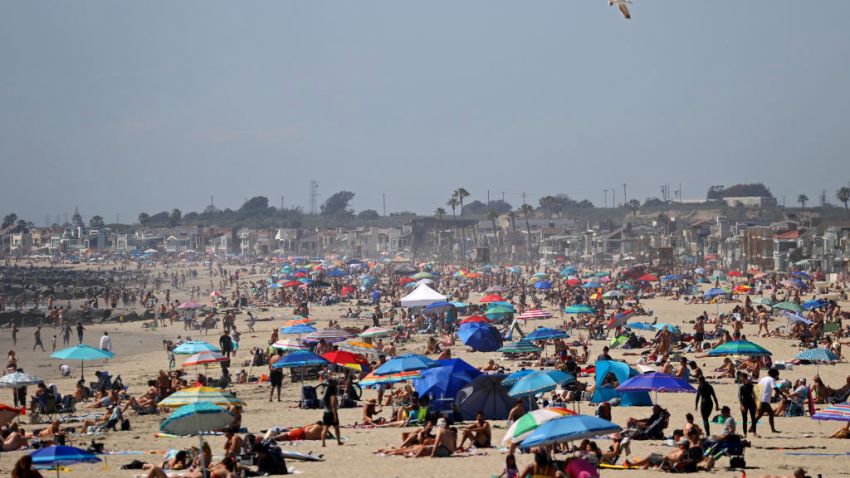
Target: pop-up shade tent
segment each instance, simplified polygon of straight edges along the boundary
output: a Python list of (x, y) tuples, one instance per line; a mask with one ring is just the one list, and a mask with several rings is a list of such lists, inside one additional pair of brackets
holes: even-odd
[(463, 420), (474, 420), (478, 411), (484, 411), (485, 419), (492, 420), (506, 420), (515, 400), (508, 396), (506, 388), (500, 384), (505, 377), (502, 373), (493, 375), (480, 375), (458, 392), (455, 401)]
[[(617, 397), (621, 399), (620, 406), (648, 406), (652, 405), (651, 397), (648, 392), (618, 392), (615, 387), (623, 383), (631, 377), (639, 375), (638, 371), (621, 362), (613, 361), (597, 361), (595, 365), (596, 371), (596, 384), (594, 393), (590, 403), (597, 404)], [(613, 386), (609, 384), (603, 385), (605, 378), (609, 373), (613, 373), (616, 379), (617, 385)]]
[(420, 283), (411, 293), (401, 299), (401, 307), (411, 307), (426, 306), (439, 301), (446, 301), (447, 297), (433, 290), (426, 284)]

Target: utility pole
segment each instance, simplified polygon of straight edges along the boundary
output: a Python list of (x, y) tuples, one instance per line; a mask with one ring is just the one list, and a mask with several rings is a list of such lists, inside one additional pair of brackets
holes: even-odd
[(626, 205), (628, 201), (627, 200), (627, 184), (625, 183), (623, 183), (623, 201), (624, 205)]
[(382, 193), (382, 206), (383, 216), (386, 217), (386, 194), (384, 193)]
[(318, 186), (318, 182), (315, 180), (310, 180), (310, 215), (317, 215), (317, 206)]
[(490, 206), (490, 192), (488, 188), (487, 193), (487, 201), (488, 209)]
[(605, 197), (604, 202), (604, 208), (608, 208), (608, 204), (607, 199), (608, 189), (603, 189)]
[(502, 200), (502, 202), (505, 202), (505, 192), (501, 192)]
[(612, 208), (616, 208), (617, 207), (616, 200), (616, 189), (614, 188), (611, 189), (612, 193)]
[(281, 206), (280, 208), (282, 213), (285, 208), (284, 203), (284, 195), (281, 195)]

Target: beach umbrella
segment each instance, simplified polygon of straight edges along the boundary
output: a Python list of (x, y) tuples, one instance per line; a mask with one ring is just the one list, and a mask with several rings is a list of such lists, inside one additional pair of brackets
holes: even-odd
[(503, 308), (507, 309), (511, 312), (516, 312), (515, 308), (512, 303), (501, 301), (503, 302), (491, 302), (487, 304), (487, 310), (499, 308)]
[(524, 312), (516, 318), (525, 320), (534, 319), (544, 319), (551, 318), (552, 314), (546, 311), (539, 309), (535, 309)]
[(711, 288), (709, 289), (703, 294), (704, 298), (712, 298), (714, 297), (728, 295), (727, 291), (721, 288), (718, 288), (714, 287), (716, 288)]
[(471, 316), (463, 319), (458, 323), (461, 325), (472, 323), (479, 323), (488, 324), (492, 321), (486, 317), (482, 316)]
[(850, 422), (850, 403), (845, 402), (831, 405), (815, 413), (812, 417), (812, 419), (819, 420), (829, 420)]
[[(197, 435), (199, 439), (199, 449), (203, 451), (203, 434), (218, 430), (224, 429), (232, 424), (237, 417), (228, 410), (207, 402), (200, 402), (183, 406), (175, 410), (159, 427), (162, 432), (180, 436), (192, 436)], [(205, 470), (204, 454), (200, 452), (200, 461), (201, 469)], [(206, 476), (206, 470), (203, 475)]]
[(513, 354), (522, 353), (537, 353), (542, 351), (543, 349), (532, 344), (532, 343), (521, 340), (522, 341), (505, 344), (500, 348), (496, 351), (503, 353), (509, 353)]
[(560, 407), (551, 407), (528, 412), (514, 422), (507, 430), (503, 438), (501, 443), (505, 445), (511, 443), (519, 443), (540, 426), (549, 421), (570, 415), (576, 415), (576, 413), (568, 409)]
[(296, 351), (277, 360), (272, 366), (272, 368), (297, 368), (311, 366), (320, 366), (329, 363), (325, 359), (309, 351)]
[(516, 311), (514, 309), (502, 306), (496, 306), (494, 307), (490, 307), (486, 310), (485, 315), (491, 318), (500, 318), (503, 316), (512, 314)]
[(637, 288), (635, 285), (627, 283), (619, 283), (621, 284), (617, 284), (616, 288), (618, 289), (629, 290), (636, 290)]
[(539, 281), (534, 284), (534, 288), (540, 290), (547, 290), (552, 288), (552, 284), (550, 281), (542, 280), (543, 281)]
[(469, 307), (469, 305), (465, 303), (456, 301), (452, 301), (451, 304), (455, 306), (455, 308), (462, 309)]
[(324, 353), (321, 357), (331, 363), (344, 366), (352, 364), (356, 364), (362, 366), (369, 366), (369, 362), (364, 356), (350, 352), (341, 350)]
[(641, 276), (637, 279), (638, 281), (647, 282), (655, 282), (659, 280), (658, 277), (653, 274), (648, 273)]
[(294, 335), (309, 334), (317, 331), (318, 330), (309, 325), (301, 324), (285, 327), (281, 328), (280, 333), (288, 335)]
[(697, 392), (687, 381), (671, 375), (662, 373), (655, 372), (638, 375), (628, 379), (615, 389), (619, 392), (642, 392), (654, 391), (656, 394), (656, 403), (657, 401), (657, 393), (695, 393)]
[(775, 304), (773, 300), (772, 300), (768, 297), (759, 297), (752, 300), (752, 303), (759, 305), (770, 307), (771, 307)]
[(659, 331), (663, 329), (668, 331), (675, 335), (681, 335), (681, 331), (679, 327), (671, 324), (666, 323), (657, 324), (653, 325), (654, 329), (659, 330)]
[(455, 398), (455, 405), (463, 420), (473, 420), (479, 411), (484, 413), (485, 419), (494, 420), (502, 420), (506, 419), (515, 401), (508, 396), (505, 389), (501, 383), (505, 376), (501, 374), (481, 374), (459, 391)]
[(633, 329), (649, 331), (652, 330), (654, 332), (655, 328), (653, 324), (638, 322), (634, 322), (636, 323), (626, 324), (626, 327)]
[(568, 314), (594, 314), (595, 310), (592, 306), (585, 304), (574, 304), (565, 308), (564, 312)]
[(366, 338), (371, 338), (386, 337), (391, 335), (396, 332), (392, 329), (380, 327), (370, 327), (364, 331), (359, 334), (359, 337)]
[(800, 314), (788, 311), (784, 311), (784, 314), (788, 321), (792, 323), (801, 323), (807, 325), (813, 324), (813, 322), (807, 319)]
[(55, 445), (49, 447), (41, 448), (30, 454), (34, 466), (38, 468), (55, 468), (57, 477), (60, 473), (60, 467), (80, 463), (94, 463), (102, 461), (97, 456), (79, 448), (61, 445)]
[(788, 301), (784, 301), (786, 302), (781, 302), (773, 305), (773, 309), (785, 310), (793, 312), (801, 313), (803, 311), (802, 307), (798, 304)]
[(752, 292), (753, 288), (751, 286), (742, 284), (737, 286), (733, 289), (733, 292), (739, 294), (747, 294), (751, 292)]
[(81, 378), (83, 378), (84, 372), (84, 362), (87, 361), (108, 359), (114, 357), (114, 352), (103, 350), (82, 344), (71, 347), (52, 353), (49, 357), (64, 360), (79, 360), (81, 363)]
[(585, 415), (570, 415), (548, 421), (533, 431), (521, 442), (520, 447), (524, 449), (590, 438), (619, 432), (623, 429), (614, 423), (597, 417)]
[(532, 369), (522, 369), (508, 375), (502, 380), (501, 384), (506, 387), (513, 386), (517, 382), (524, 377), (529, 375), (537, 371)]
[(498, 350), (502, 345), (502, 337), (500, 332), (494, 327), (488, 324), (480, 323), (471, 323), (463, 325), (458, 331), (457, 335), (464, 344), (476, 351), (485, 352), (490, 352)]
[(19, 416), (25, 415), (26, 411), (26, 407), (16, 408), (4, 404), (0, 404), (0, 426), (4, 426), (9, 424), (13, 420)]
[(403, 372), (417, 371), (427, 369), (437, 365), (437, 362), (422, 355), (414, 354), (405, 354), (393, 358), (384, 363), (373, 372), (376, 375), (385, 375)]
[(189, 301), (178, 305), (177, 309), (186, 310), (192, 310), (201, 308), (201, 305), (197, 303), (192, 301)]
[(306, 347), (303, 343), (298, 340), (292, 339), (288, 339), (284, 340), (279, 340), (271, 345), (273, 348), (285, 351), (305, 351)]
[(190, 356), (187, 360), (183, 362), (182, 367), (188, 367), (202, 365), (208, 365), (214, 363), (219, 363), (228, 361), (229, 359), (220, 353), (212, 351), (206, 351)]
[(21, 372), (13, 372), (0, 377), (0, 388), (12, 388), (16, 389), (33, 385), (36, 385), (43, 382), (43, 381), (40, 377), (34, 376)]
[(554, 390), (559, 386), (575, 381), (575, 379), (572, 375), (556, 370), (548, 371), (537, 371), (527, 375), (518, 380), (511, 388), (507, 395), (515, 398), (533, 395)]
[(732, 270), (727, 273), (728, 276), (733, 277), (742, 277), (745, 275), (741, 272), (736, 270)]
[(330, 271), (327, 274), (328, 277), (343, 277), (348, 275), (346, 272), (340, 269), (334, 269)]
[(327, 328), (308, 334), (304, 339), (304, 343), (315, 343), (323, 340), (328, 343), (340, 342), (352, 337), (352, 334), (342, 329), (336, 328)]
[(555, 339), (568, 338), (569, 336), (566, 331), (544, 327), (540, 327), (526, 336), (524, 339), (526, 341), (531, 341), (550, 340)]
[(816, 299), (807, 301), (802, 304), (802, 308), (807, 311), (828, 306), (829, 302), (825, 300), (821, 299)]
[(581, 287), (585, 289), (592, 289), (601, 288), (602, 284), (598, 282), (586, 282), (588, 283), (584, 283)]
[(355, 340), (350, 340), (339, 344), (338, 347), (341, 350), (345, 350), (353, 353), (360, 354), (380, 354), (383, 352), (379, 350), (373, 345), (365, 342)]
[(244, 405), (244, 402), (236, 397), (233, 393), (217, 388), (199, 386), (183, 389), (176, 392), (162, 400), (158, 405), (159, 407), (170, 408), (177, 408), (186, 405), (202, 402), (206, 402), (220, 406), (239, 405)]
[(207, 351), (221, 352), (220, 348), (212, 344), (202, 341), (188, 341), (178, 346), (172, 351), (176, 354), (181, 355), (192, 355)]
[(210, 297), (215, 298), (220, 297), (223, 295), (220, 291), (216, 290), (210, 294)]
[(739, 340), (735, 341), (727, 342), (716, 347), (707, 354), (710, 356), (740, 355), (747, 356), (756, 356), (773, 355), (770, 351), (754, 343), (743, 340)]
[(370, 373), (358, 382), (363, 387), (369, 387), (379, 385), (386, 385), (403, 382), (419, 378), (422, 376), (422, 371), (418, 370), (417, 371), (401, 372), (382, 375), (376, 375), (374, 371)]
[(479, 302), (483, 303), (496, 302), (505, 302), (506, 300), (501, 296), (497, 294), (488, 294), (481, 298)]
[(451, 302), (443, 301), (438, 301), (428, 305), (424, 307), (423, 312), (427, 314), (438, 314), (449, 311), (455, 307)]
[(423, 271), (424, 272), (419, 272), (410, 277), (417, 280), (420, 280), (427, 279), (431, 280), (435, 279), (437, 276), (432, 273), (427, 272)]
[(625, 296), (625, 293), (622, 292), (617, 290), (611, 290), (603, 294), (603, 297), (606, 298), (610, 299), (621, 298)]
[(636, 312), (632, 309), (627, 309), (627, 310), (614, 314), (609, 320), (608, 324), (608, 328), (611, 329), (622, 326), (626, 323), (628, 319), (632, 317)]
[(581, 280), (575, 277), (570, 277), (565, 280), (565, 282), (568, 286), (572, 287), (576, 287), (580, 285), (581, 285)]
[(839, 358), (836, 354), (829, 350), (821, 348), (814, 348), (812, 349), (804, 350), (795, 356), (796, 359), (804, 360), (815, 363), (824, 362), (834, 362), (839, 360)]
[(313, 325), (317, 322), (312, 319), (298, 316), (294, 317), (294, 318), (287, 321), (282, 325), (285, 327), (291, 327), (299, 325), (306, 325), (308, 326)]
[(413, 386), (420, 396), (430, 394), (436, 398), (450, 397), (453, 399), (456, 395), (458, 391), (469, 383), (482, 373), (476, 368), (461, 359), (449, 359), (445, 360), (438, 360), (438, 365), (420, 372), (421, 376), (413, 380)]

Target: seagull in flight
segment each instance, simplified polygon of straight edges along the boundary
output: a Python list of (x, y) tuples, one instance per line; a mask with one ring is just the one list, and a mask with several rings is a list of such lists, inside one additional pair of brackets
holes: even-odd
[(628, 0), (608, 0), (609, 6), (617, 5), (620, 11), (627, 20), (631, 18), (628, 8), (627, 4), (631, 4), (632, 2)]

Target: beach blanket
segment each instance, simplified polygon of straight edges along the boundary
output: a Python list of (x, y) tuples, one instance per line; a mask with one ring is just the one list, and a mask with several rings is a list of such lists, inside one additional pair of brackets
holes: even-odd
[(628, 466), (624, 465), (606, 464), (599, 464), (598, 467), (604, 469), (622, 470), (641, 469), (641, 467), (639, 466), (632, 465)]

